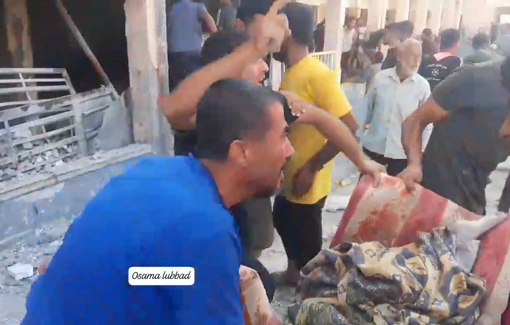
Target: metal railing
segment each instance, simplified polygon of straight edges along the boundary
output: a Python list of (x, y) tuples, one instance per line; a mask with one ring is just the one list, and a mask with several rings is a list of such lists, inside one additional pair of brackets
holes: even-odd
[(326, 65), (327, 65), (330, 70), (333, 71), (338, 67), (339, 63), (339, 58), (337, 57), (337, 53), (334, 51), (329, 51), (325, 52), (315, 52), (310, 54), (311, 56), (316, 58), (322, 62)]
[[(324, 52), (314, 52), (309, 55), (316, 58), (325, 64), (331, 71), (334, 71), (339, 68), (340, 62), (336, 52), (334, 51), (328, 51)], [(282, 81), (285, 74), (286, 70), (285, 64), (281, 64), (281, 75)]]
[(65, 69), (39, 68), (0, 68), (0, 111), (11, 108), (40, 103), (48, 99), (38, 99), (38, 96), (43, 93), (54, 92), (60, 96), (76, 94), (76, 92)]
[[(84, 156), (88, 155), (87, 138), (90, 136), (84, 128), (84, 119), (88, 119), (95, 114), (102, 114), (111, 104), (114, 97), (113, 90), (109, 88), (103, 88), (83, 94), (76, 94), (72, 86), (61, 86), (60, 90), (70, 91), (70, 95), (39, 101), (35, 101), (28, 98), (29, 103), (19, 107), (0, 110), (0, 180), (6, 180), (33, 171), (38, 171), (48, 166), (58, 165), (76, 156)], [(6, 171), (11, 174), (5, 175)]]

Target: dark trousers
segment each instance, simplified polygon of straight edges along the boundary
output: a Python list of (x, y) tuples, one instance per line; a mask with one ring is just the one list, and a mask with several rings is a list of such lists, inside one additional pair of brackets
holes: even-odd
[(304, 266), (322, 250), (322, 209), (325, 203), (326, 197), (316, 203), (311, 205), (294, 203), (288, 200), (283, 196), (276, 196), (273, 208), (273, 218), (274, 226), (282, 240), (288, 259), (296, 262), (296, 266), (300, 269)]
[(250, 242), (248, 225), (248, 214), (243, 204), (237, 204), (230, 209), (230, 211), (239, 228), (239, 232), (242, 248), (243, 246), (243, 258), (241, 264), (247, 267), (254, 269), (258, 274), (261, 280), (269, 300), (271, 302), (274, 296), (276, 289), (276, 285), (275, 281), (263, 264), (256, 258), (250, 255), (250, 251), (249, 246)]
[(392, 176), (396, 176), (402, 172), (407, 166), (407, 159), (393, 159), (385, 157), (384, 156), (370, 151), (365, 148), (363, 148), (364, 153), (371, 159), (380, 164), (386, 167), (388, 175)]
[(269, 302), (272, 302), (276, 289), (276, 283), (274, 279), (269, 272), (265, 267), (258, 259), (251, 256), (246, 249), (243, 255), (243, 259), (241, 264), (254, 270), (258, 273), (267, 295)]
[(181, 52), (169, 53), (168, 59), (169, 63), (170, 73), (170, 78), (171, 88), (174, 89), (181, 82), (185, 79), (191, 74), (201, 68), (201, 63), (200, 52), (196, 52)]

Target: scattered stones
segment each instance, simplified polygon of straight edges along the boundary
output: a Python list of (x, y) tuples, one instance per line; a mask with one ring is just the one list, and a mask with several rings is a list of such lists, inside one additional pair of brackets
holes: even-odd
[[(22, 156), (18, 155), (18, 160), (14, 168), (11, 166), (0, 166), (0, 181), (8, 180), (16, 177), (21, 180), (24, 176), (33, 176), (38, 172), (51, 171), (51, 167), (59, 166), (78, 157), (78, 156), (63, 157), (65, 159), (58, 159), (64, 155), (68, 155), (79, 151), (77, 144), (66, 145), (59, 148), (54, 148), (34, 155), (33, 153), (42, 147), (52, 143), (55, 143), (64, 139), (65, 135), (58, 135), (47, 139), (31, 141), (15, 146), (14, 150), (16, 154), (25, 153)], [(29, 139), (32, 135), (28, 129), (12, 134), (14, 140)], [(0, 139), (0, 145), (8, 145), (5, 139)], [(0, 157), (8, 157), (7, 153), (1, 151)]]

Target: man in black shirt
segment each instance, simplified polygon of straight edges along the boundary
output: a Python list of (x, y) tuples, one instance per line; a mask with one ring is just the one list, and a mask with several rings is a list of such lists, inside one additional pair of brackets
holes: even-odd
[[(486, 200), (485, 193), (488, 177), (496, 168), (498, 164), (506, 160), (510, 153), (510, 56), (504, 61), (492, 61), (475, 65), (467, 65), (460, 68), (436, 87), (430, 98), (403, 123), (402, 141), (408, 160), (408, 167), (400, 176), (404, 181), (408, 189), (412, 191), (416, 183), (420, 183), (426, 188), (454, 202), (468, 210), (480, 215), (485, 214)], [(421, 135), (425, 127), (431, 123), (435, 125), (422, 159)]]
[(440, 47), (439, 52), (434, 55), (423, 58), (419, 73), (422, 76), (429, 82), (432, 92), (435, 87), (455, 70), (462, 65), (462, 59), (456, 55), (460, 44), (460, 34), (458, 30), (454, 29), (447, 29), (440, 33)]

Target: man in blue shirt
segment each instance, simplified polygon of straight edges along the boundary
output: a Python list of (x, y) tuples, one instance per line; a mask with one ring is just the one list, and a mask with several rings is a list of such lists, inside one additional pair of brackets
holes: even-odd
[[(195, 2), (191, 0), (178, 0), (172, 7), (167, 18), (167, 33), (169, 49), (169, 59), (170, 71), (172, 79), (172, 86), (175, 87), (190, 74), (197, 70), (201, 67), (200, 62), (200, 53), (203, 41), (202, 32), (214, 33), (217, 31), (217, 27), (212, 17), (208, 12), (204, 4)], [(202, 30), (204, 25), (207, 30)]]
[[(239, 270), (242, 252), (237, 226), (227, 208), (250, 197), (266, 197), (272, 195), (282, 179), (283, 165), (294, 151), (287, 138), (287, 130), (281, 97), (267, 89), (247, 81), (225, 80), (213, 85), (199, 102), (197, 118), (197, 144), (195, 157), (148, 157), (121, 176), (111, 180), (86, 207), (81, 217), (75, 221), (47, 270), (34, 284), (27, 300), (27, 314), (22, 324), (78, 325), (83, 324), (244, 324), (241, 300)], [(195, 271), (195, 283), (191, 286), (130, 286), (128, 282), (128, 268), (133, 267), (193, 267)]]

